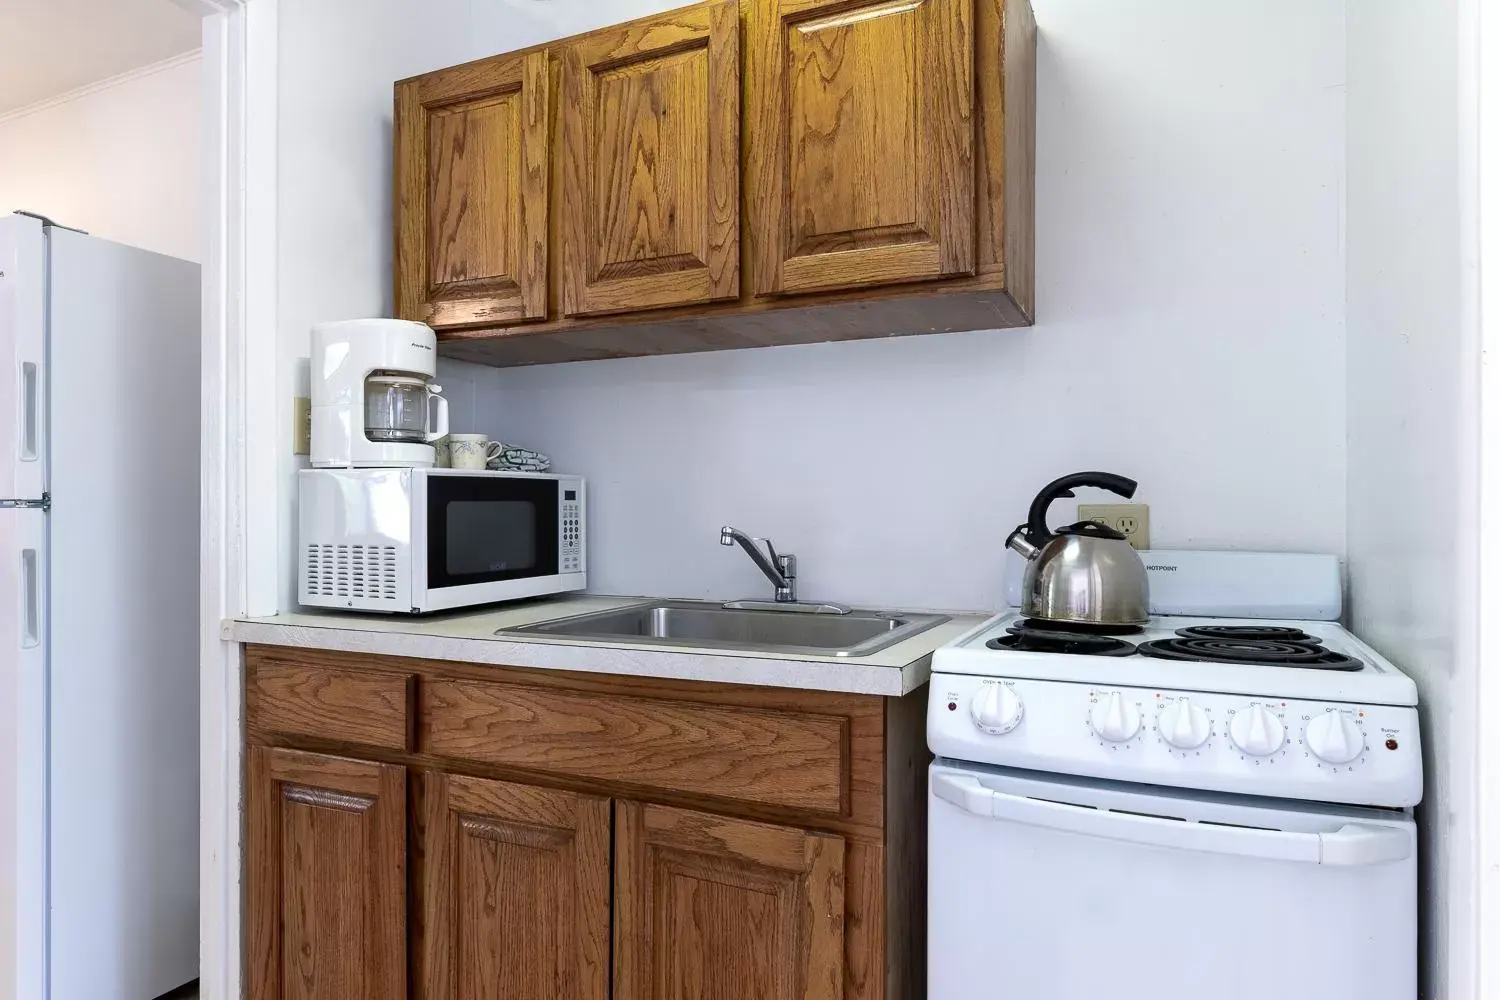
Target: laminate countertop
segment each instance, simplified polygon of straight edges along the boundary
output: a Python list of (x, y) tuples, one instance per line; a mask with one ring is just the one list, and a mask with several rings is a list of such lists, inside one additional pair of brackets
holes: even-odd
[(311, 610), (260, 617), (226, 619), (221, 626), (223, 639), (239, 642), (520, 667), (765, 686), (899, 697), (927, 683), (933, 651), (985, 621), (989, 614), (944, 612), (950, 620), (873, 654), (860, 657), (819, 656), (643, 644), (539, 635), (497, 635), (497, 630), (639, 603), (649, 598), (574, 595), (426, 616), (400, 616)]

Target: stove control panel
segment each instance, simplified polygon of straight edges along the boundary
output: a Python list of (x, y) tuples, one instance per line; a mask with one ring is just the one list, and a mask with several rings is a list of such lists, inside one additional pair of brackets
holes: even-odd
[(982, 731), (991, 735), (1002, 735), (1009, 732), (1019, 724), (1023, 715), (1024, 707), (1011, 684), (997, 682), (981, 684), (971, 696), (969, 702), (970, 714), (976, 726)]
[(1089, 718), (1090, 727), (1097, 736), (1108, 743), (1119, 744), (1127, 743), (1142, 732), (1142, 712), (1140, 706), (1129, 694), (1119, 691), (1097, 692), (1091, 699)]
[(1274, 702), (1253, 702), (1235, 710), (1231, 708), (1228, 726), (1230, 741), (1241, 753), (1253, 758), (1272, 758), (1285, 750), (1287, 743), (1287, 729), (1284, 719), (1284, 706), (1279, 706)]
[(1126, 781), (1342, 803), (1403, 807), (1420, 802), (1422, 785), (1417, 715), (1414, 708), (1263, 698), (1177, 690), (1102, 686), (1071, 682), (933, 674), (930, 690), (928, 744), (934, 754), (951, 759)]
[(1175, 750), (1184, 752), (1197, 750), (1208, 742), (1213, 733), (1212, 719), (1208, 711), (1190, 695), (1165, 699), (1161, 704), (1156, 713), (1154, 729), (1163, 742)]
[(1321, 763), (1335, 767), (1350, 764), (1366, 755), (1368, 748), (1364, 727), (1364, 713), (1333, 706), (1320, 713), (1314, 713), (1304, 726), (1304, 743), (1310, 753)]

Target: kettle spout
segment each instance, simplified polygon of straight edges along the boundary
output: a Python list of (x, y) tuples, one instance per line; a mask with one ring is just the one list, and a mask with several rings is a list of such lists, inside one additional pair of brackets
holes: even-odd
[(1031, 542), (1027, 535), (1027, 525), (1021, 525), (1010, 534), (1006, 541), (1006, 546), (1015, 551), (1028, 560), (1032, 560), (1036, 558), (1040, 551), (1039, 547)]

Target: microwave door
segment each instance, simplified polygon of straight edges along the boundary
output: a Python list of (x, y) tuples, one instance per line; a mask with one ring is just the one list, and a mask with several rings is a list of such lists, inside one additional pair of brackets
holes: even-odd
[(432, 476), (427, 478), (427, 590), (557, 576), (560, 567), (558, 482), (554, 479), (534, 479), (484, 476)]

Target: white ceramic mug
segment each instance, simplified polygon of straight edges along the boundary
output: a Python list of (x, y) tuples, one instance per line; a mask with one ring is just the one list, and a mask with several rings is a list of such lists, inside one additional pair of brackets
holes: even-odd
[(433, 442), (435, 460), (434, 458), (434, 468), (452, 468), (450, 435), (444, 435)]
[(504, 448), (500, 442), (491, 441), (485, 434), (450, 434), (451, 467), (455, 469), (474, 470), (486, 470), (490, 460), (497, 457)]

